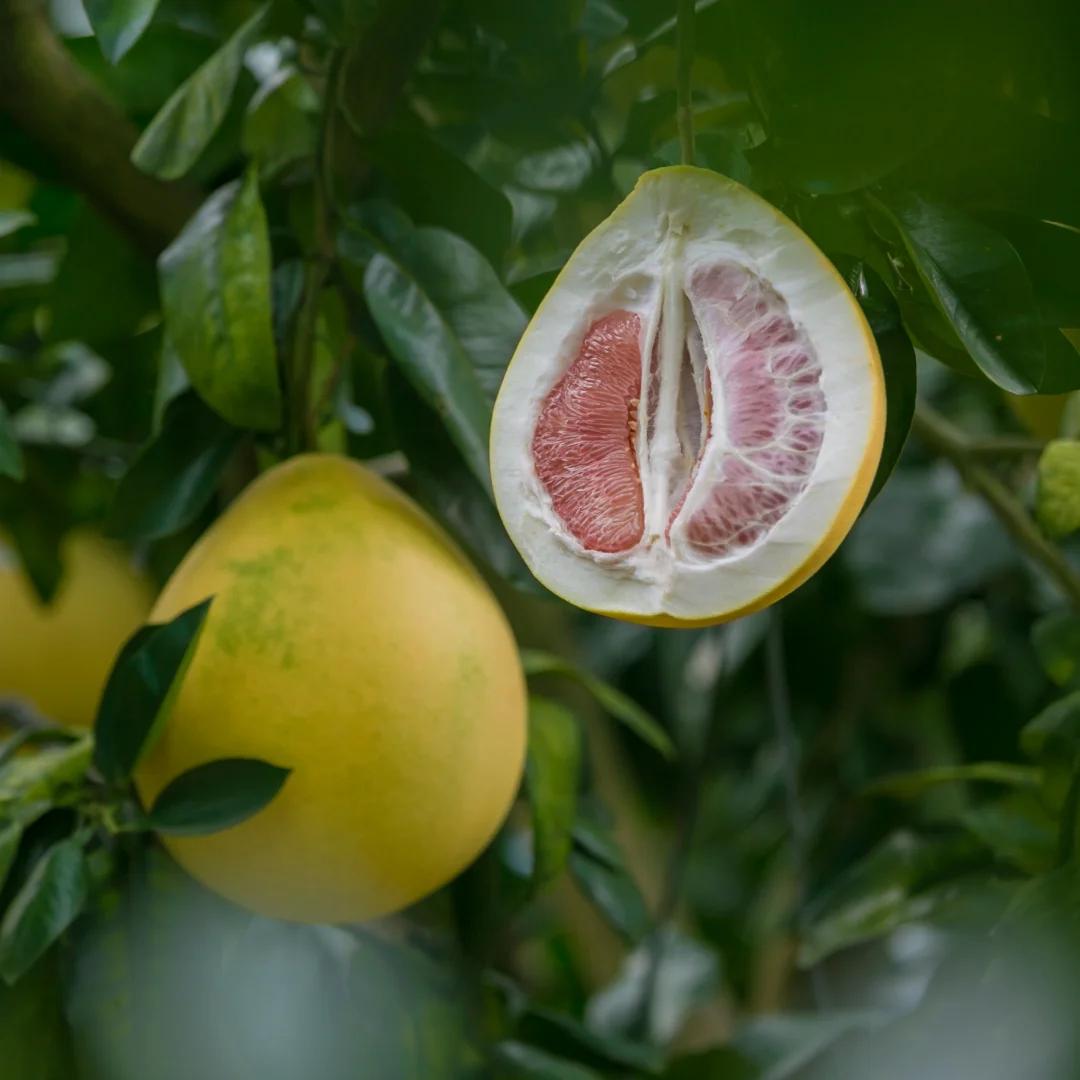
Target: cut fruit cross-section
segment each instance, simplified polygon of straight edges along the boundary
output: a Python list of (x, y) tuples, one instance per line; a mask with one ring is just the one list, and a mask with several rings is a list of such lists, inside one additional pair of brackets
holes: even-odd
[(704, 625), (737, 617), (773, 602), (809, 577), (833, 552), (854, 521), (868, 493), (880, 454), (885, 416), (883, 376), (873, 337), (854, 298), (830, 263), (792, 223), (756, 195), (714, 172), (677, 166), (645, 174), (629, 197), (574, 253), (526, 331), (505, 376), (493, 416), (491, 450), (494, 491), (507, 530), (539, 581), (581, 608), (655, 625)]

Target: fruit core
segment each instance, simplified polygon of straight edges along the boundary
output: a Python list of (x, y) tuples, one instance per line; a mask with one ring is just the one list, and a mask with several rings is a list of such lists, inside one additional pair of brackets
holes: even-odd
[[(808, 486), (822, 444), (826, 415), (821, 363), (805, 329), (794, 320), (783, 297), (762, 276), (732, 260), (685, 268), (677, 258), (668, 261), (643, 305), (630, 301), (592, 317), (566, 369), (540, 405), (531, 445), (536, 474), (558, 522), (576, 545), (594, 557), (618, 557), (663, 547), (680, 561), (711, 562), (735, 556), (763, 542)], [(615, 293), (625, 301), (638, 300), (635, 288)]]

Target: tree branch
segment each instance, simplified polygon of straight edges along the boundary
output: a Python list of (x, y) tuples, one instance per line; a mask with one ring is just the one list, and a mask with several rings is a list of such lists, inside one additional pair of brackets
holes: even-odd
[(1080, 577), (1059, 549), (1044, 537), (1022, 503), (991, 471), (976, 462), (969, 439), (933, 408), (921, 401), (917, 404), (912, 430), (926, 446), (952, 463), (972, 489), (984, 498), (1016, 542), (1053, 577), (1074, 606), (1080, 611)]
[(155, 257), (171, 240), (203, 200), (199, 187), (187, 181), (163, 182), (138, 170), (129, 159), (138, 136), (137, 130), (65, 50), (52, 31), (40, 0), (0, 0), (0, 108), (44, 151), (71, 185), (85, 194), (95, 207), (142, 251)]

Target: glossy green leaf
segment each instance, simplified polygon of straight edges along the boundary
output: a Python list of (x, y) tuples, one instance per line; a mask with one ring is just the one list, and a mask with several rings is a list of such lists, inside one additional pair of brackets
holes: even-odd
[(1080, 664), (1080, 617), (1070, 611), (1059, 611), (1044, 616), (1035, 622), (1032, 628), (1032, 645), (1047, 676), (1059, 686), (1064, 686), (1072, 681)]
[(640, 889), (625, 865), (616, 866), (606, 859), (598, 858), (578, 844), (571, 853), (568, 868), (579, 889), (593, 904), (612, 928), (628, 943), (637, 944), (651, 931), (652, 920)]
[(873, 333), (884, 372), (886, 396), (886, 422), (884, 442), (878, 467), (866, 504), (874, 499), (892, 474), (906, 443), (914, 414), (917, 394), (917, 380), (915, 350), (905, 330), (897, 303), (882, 278), (866, 262), (840, 258), (836, 262), (860, 305)]
[(601, 1074), (523, 1043), (509, 1040), (497, 1044), (494, 1048), (494, 1055), (506, 1075), (524, 1080), (601, 1080)]
[(833, 882), (811, 907), (809, 928), (799, 947), (799, 963), (809, 968), (837, 951), (878, 937), (907, 922), (924, 918), (934, 910), (943, 897), (931, 890), (934, 886), (985, 861), (982, 846), (970, 836), (958, 835), (927, 839), (905, 831), (895, 833)]
[(339, 251), (350, 264), (363, 268), (362, 289), (370, 311), (392, 357), (427, 403), (436, 410), (465, 460), (486, 491), (490, 490), (487, 448), (492, 403), (507, 363), (525, 325), (525, 314), (501, 284), (489, 263), (464, 240), (438, 228), (414, 228), (403, 214), (384, 204), (368, 204), (357, 212), (339, 238)]
[(594, 676), (558, 656), (534, 650), (523, 650), (521, 656), (523, 667), (527, 676), (555, 674), (573, 679), (589, 691), (603, 709), (626, 726), (665, 757), (674, 758), (676, 750), (669, 736), (651, 715), (631, 698)]
[(257, 759), (232, 758), (212, 761), (196, 767), (178, 776), (159, 794), (144, 821), (144, 826), (166, 835), (179, 836), (196, 836), (214, 833), (241, 823), (259, 812), (275, 798), (289, 776), (290, 770)]
[(1080, 440), (1054, 440), (1047, 445), (1039, 460), (1036, 499), (1036, 510), (1039, 523), (1044, 531), (1053, 539), (1061, 539), (1080, 528)]
[(158, 5), (158, 0), (83, 0), (84, 8), (104, 55), (112, 64), (116, 64), (136, 42), (149, 24)]
[(1037, 789), (1040, 782), (1040, 771), (1036, 768), (1004, 762), (976, 762), (936, 767), (885, 777), (874, 781), (863, 789), (863, 794), (884, 795), (905, 799), (917, 797), (932, 788), (944, 784), (960, 782), (987, 782), (1022, 788)]
[(36, 222), (36, 215), (29, 210), (0, 210), (0, 238), (10, 235), (19, 230)]
[(271, 256), (266, 217), (259, 195), (257, 172), (252, 167), (241, 181), (228, 184), (213, 194), (158, 261), (168, 338), (183, 364), (196, 390), (220, 415), (237, 427), (273, 432), (280, 426), (282, 414), (271, 314)]
[(1080, 691), (1074, 691), (1049, 705), (1024, 727), (1020, 734), (1021, 747), (1029, 756), (1039, 759), (1073, 761), (1080, 747)]
[(503, 267), (510, 244), (512, 217), (511, 205), (506, 195), (491, 185), (457, 156), (434, 140), (424, 128), (389, 130), (362, 139), (365, 155), (377, 165), (387, 182), (390, 196), (419, 226), (438, 226), (465, 239), (497, 270)]
[(166, 410), (161, 431), (146, 444), (124, 474), (116, 490), (107, 523), (110, 534), (129, 540), (149, 540), (171, 535), (194, 522), (213, 497), (226, 467), (242, 438), (242, 433), (228, 424), (206, 406), (194, 391), (187, 391), (172, 401)]
[(175, 91), (142, 134), (131, 155), (132, 161), (141, 169), (162, 179), (176, 179), (186, 174), (210, 142), (227, 114), (246, 51), (255, 42), (262, 31), (270, 5), (264, 4), (193, 74)]
[(24, 473), (24, 466), (22, 454), (13, 432), (10, 419), (2, 401), (0, 401), (0, 476), (6, 476), (18, 481), (22, 480)]
[(10, 985), (18, 981), (71, 925), (81, 912), (87, 900), (89, 880), (86, 858), (81, 846), (73, 840), (64, 840), (50, 848), (39, 861), (6, 912), (0, 925), (0, 976)]
[(16, 856), (23, 833), (23, 824), (18, 821), (12, 821), (0, 828), (0, 888), (2, 888)]
[(949, 323), (979, 368), (994, 382), (1013, 393), (1031, 393), (1039, 388), (1045, 369), (1045, 350), (1041, 321), (1031, 282), (1016, 251), (1001, 234), (951, 208), (910, 192), (895, 192), (875, 198), (875, 204), (892, 218), (919, 273)]
[(576, 717), (560, 705), (534, 696), (529, 703), (528, 751), (524, 781), (532, 812), (533, 828), (533, 886), (540, 889), (551, 883), (562, 871), (570, 854), (581, 770), (582, 740), (580, 725)]
[(184, 612), (168, 623), (142, 627), (131, 636), (114, 664), (100, 702), (94, 728), (95, 741), (94, 764), (109, 783), (120, 785), (127, 781), (140, 758), (149, 748), (166, 721), (197, 647), (211, 604), (209, 599)]

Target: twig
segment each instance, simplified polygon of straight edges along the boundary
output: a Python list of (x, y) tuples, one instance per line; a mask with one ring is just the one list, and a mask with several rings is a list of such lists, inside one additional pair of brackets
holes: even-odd
[(1021, 436), (1000, 436), (989, 438), (973, 438), (968, 440), (968, 452), (975, 456), (993, 458), (1015, 456), (1040, 455), (1046, 447), (1046, 442), (1036, 438)]
[[(811, 840), (809, 824), (802, 806), (800, 791), (798, 742), (792, 719), (786, 669), (781, 604), (773, 606), (766, 646), (767, 681), (769, 702), (776, 736), (781, 753), (794, 882), (794, 904), (797, 927), (801, 936), (808, 929), (805, 910)], [(819, 1010), (829, 1007), (830, 995), (826, 974), (820, 966), (813, 966), (810, 975), (815, 1001)]]
[(298, 314), (293, 345), (289, 397), (289, 450), (294, 454), (316, 447), (317, 419), (311, 397), (319, 298), (327, 279), (334, 253), (332, 187), (330, 155), (337, 82), (342, 53), (336, 51), (330, 58), (325, 86), (314, 174), (314, 248), (307, 264), (300, 310)]
[(691, 76), (694, 56), (694, 30), (695, 8), (694, 0), (678, 0), (676, 36), (677, 50), (677, 119), (680, 147), (680, 160), (683, 165), (693, 165), (695, 161)]
[(971, 488), (985, 499), (1014, 540), (1053, 577), (1075, 607), (1080, 611), (1080, 577), (1057, 547), (1044, 537), (1019, 499), (989, 470), (974, 459), (970, 440), (936, 410), (921, 401), (917, 403), (912, 429), (926, 446), (951, 462)]

